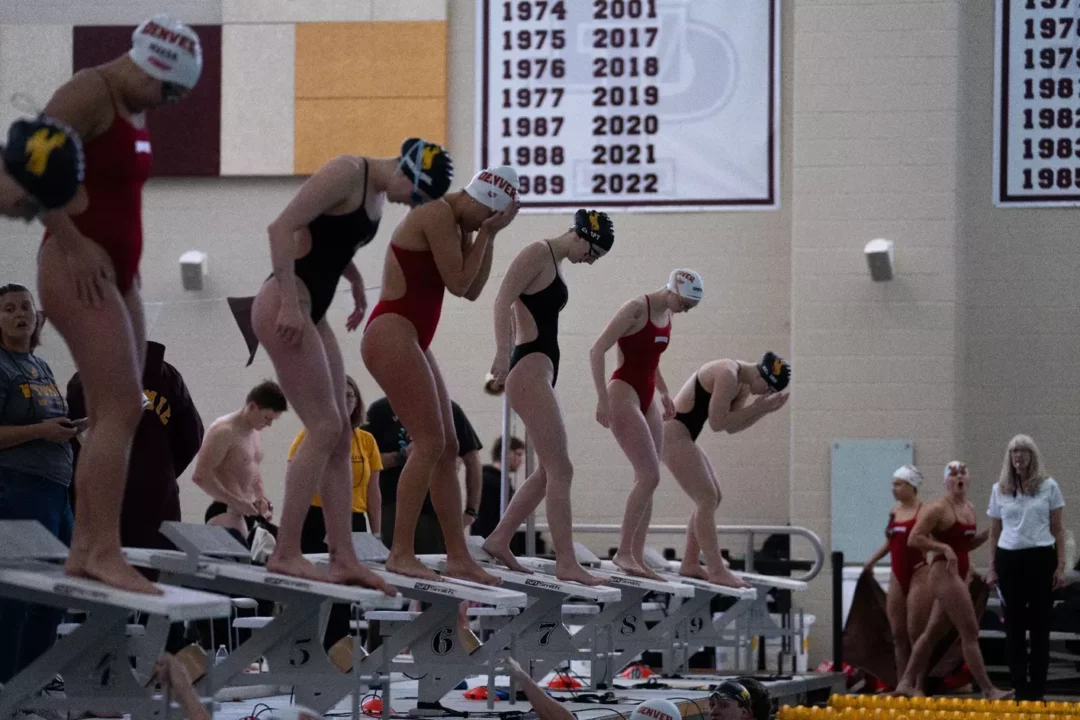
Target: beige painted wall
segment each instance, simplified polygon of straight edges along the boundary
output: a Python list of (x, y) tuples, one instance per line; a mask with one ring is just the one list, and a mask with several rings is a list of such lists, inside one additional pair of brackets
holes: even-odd
[[(940, 467), (956, 453), (958, 388), (952, 372), (959, 350), (955, 189), (958, 82), (958, 0), (916, 3), (798, 1), (795, 8), (794, 155), (792, 257), (792, 350), (796, 391), (792, 395), (791, 523), (812, 528), (828, 543), (830, 531), (830, 439), (896, 437), (914, 440), (916, 462), (929, 469)], [(898, 278), (887, 284), (871, 283), (862, 254), (863, 244), (879, 236), (895, 241)], [(827, 582), (818, 582), (807, 595), (808, 610), (818, 616), (817, 641), (828, 639), (830, 591)], [(888, 478), (868, 478), (868, 492), (888, 492)], [(867, 518), (868, 524), (884, 526), (886, 518)]]
[[(939, 467), (955, 456), (971, 462), (977, 479), (974, 499), (980, 518), (1007, 439), (1018, 430), (1034, 433), (1070, 502), (1079, 461), (1072, 450), (1080, 425), (1075, 398), (1079, 251), (1073, 248), (1077, 210), (993, 210), (990, 201), (993, 14), (989, 1), (796, 0), (783, 3), (781, 210), (767, 213), (619, 215), (616, 251), (596, 266), (567, 268), (572, 299), (562, 318), (563, 369), (559, 384), (577, 475), (574, 486), (575, 519), (616, 524), (632, 476), (612, 437), (593, 421), (594, 398), (586, 367), (587, 348), (622, 300), (661, 285), (672, 265), (690, 265), (703, 273), (708, 295), (700, 309), (676, 319), (674, 339), (661, 364), (670, 385), (678, 386), (704, 361), (717, 357), (755, 358), (767, 347), (790, 355), (796, 368), (793, 398), (787, 409), (739, 437), (701, 436), (723, 482), (722, 522), (804, 524), (829, 541), (829, 441), (841, 437), (902, 437), (914, 440), (916, 460), (928, 473), (927, 497), (937, 497)], [(296, 179), (154, 180), (146, 187), (144, 285), (153, 338), (168, 345), (167, 358), (183, 371), (206, 422), (236, 407), (249, 386), (271, 373), (265, 353), (245, 370), (246, 353), (223, 298), (254, 292), (269, 270), (265, 228), (300, 184)], [(498, 239), (492, 285), (476, 304), (449, 298), (434, 347), (452, 391), (487, 444), (499, 430), (500, 403), (480, 390), (493, 350), (490, 304), (500, 273), (523, 243), (563, 231), (567, 217), (523, 216)], [(471, 177), (474, 145), (474, 16), (472, 2), (450, 2), (449, 142), (457, 162), (459, 187)], [(0, 237), (5, 280), (32, 280), (38, 228), (2, 223)], [(265, 434), (267, 486), (280, 505), (286, 449), (299, 424), (289, 415)], [(879, 235), (897, 242), (897, 279), (885, 286), (870, 282), (862, 255), (863, 243)], [(198, 295), (181, 291), (176, 259), (189, 248), (210, 254), (209, 286)], [(10, 96), (10, 80), (38, 66), (0, 33), (0, 97)], [(813, 640), (813, 662), (828, 653), (827, 580), (822, 577), (805, 601), (818, 618)], [(402, 211), (390, 209), (379, 238), (356, 256), (365, 278), (377, 283), (389, 233)], [(666, 474), (656, 500), (656, 522), (684, 522), (689, 504)], [(380, 395), (359, 360), (359, 336), (341, 331), (347, 365), (369, 400)], [(64, 381), (73, 371), (65, 347), (49, 332), (41, 352)], [(184, 478), (182, 496), (186, 517), (200, 519), (207, 500)], [(343, 329), (349, 298), (344, 293), (328, 317)], [(266, 25), (297, 18), (260, 16), (242, 19)], [(868, 480), (868, 492), (888, 492), (885, 478)], [(585, 538), (598, 550), (606, 549), (614, 538)]]

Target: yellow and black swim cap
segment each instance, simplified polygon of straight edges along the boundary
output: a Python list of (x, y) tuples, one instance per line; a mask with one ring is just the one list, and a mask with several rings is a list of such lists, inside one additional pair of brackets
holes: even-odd
[(434, 200), (442, 197), (449, 188), (454, 174), (452, 158), (444, 148), (435, 143), (431, 143), (419, 138), (409, 138), (402, 143), (399, 166), (404, 175), (414, 183), (414, 191), (419, 190), (426, 194), (428, 198)]
[(57, 121), (43, 115), (31, 120), (16, 120), (9, 128), (6, 145), (2, 149), (2, 158), (6, 172), (44, 209), (49, 210), (60, 208), (71, 202), (84, 178), (85, 164), (81, 140), (72, 129)]
[(606, 252), (610, 251), (614, 241), (614, 233), (613, 222), (606, 213), (593, 210), (579, 209), (575, 214), (573, 228), (577, 235), (600, 248)]

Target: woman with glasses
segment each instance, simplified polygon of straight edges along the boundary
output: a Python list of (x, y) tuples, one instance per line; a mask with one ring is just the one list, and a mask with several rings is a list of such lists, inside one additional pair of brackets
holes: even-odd
[[(72, 421), (67, 418), (67, 407), (49, 365), (35, 354), (40, 341), (42, 317), (28, 288), (13, 282), (0, 288), (0, 520), (36, 520), (66, 545), (71, 544), (72, 514), (68, 498), (73, 469), (71, 440), (85, 425), (85, 420)], [(0, 683), (5, 683), (51, 646), (61, 614), (49, 608), (5, 599), (0, 601)]]
[[(698, 305), (704, 295), (701, 277), (694, 270), (679, 269), (672, 271), (667, 286), (625, 302), (590, 349), (590, 363), (598, 397), (596, 419), (604, 428), (609, 428), (632, 465), (634, 476), (633, 486), (627, 498), (618, 549), (613, 559), (616, 565), (629, 574), (663, 580), (660, 576), (648, 568), (644, 561), (644, 549), (652, 511), (652, 496), (659, 484), (663, 442), (663, 421), (674, 417), (675, 409), (659, 367), (660, 355), (668, 348), (673, 314), (688, 311)], [(617, 344), (620, 364), (606, 381), (605, 354)], [(661, 411), (654, 401), (657, 389), (660, 394)]]
[(375, 238), (385, 201), (411, 205), (442, 196), (450, 185), (453, 165), (443, 148), (415, 137), (404, 141), (399, 158), (373, 159), (343, 155), (330, 161), (305, 182), (296, 196), (268, 228), (273, 272), (252, 303), (252, 327), (259, 342), (265, 346), (287, 399), (298, 414), (307, 432), (286, 471), (284, 501), (275, 551), (266, 565), (270, 571), (312, 579), (322, 577), (301, 554), (303, 527), (317, 486), (322, 504), (330, 552), (329, 581), (391, 590), (375, 573), (359, 564), (351, 540), (352, 489), (350, 459), (354, 435), (345, 401), (346, 383), (342, 353), (326, 316), (341, 276), (349, 282), (355, 306), (345, 325), (348, 332), (357, 329), (367, 311), (364, 281), (353, 260), (354, 253)]
[[(142, 378), (146, 349), (146, 332), (138, 273), (143, 244), (141, 204), (143, 185), (151, 173), (152, 150), (146, 112), (180, 100), (197, 85), (204, 61), (198, 36), (189, 26), (165, 16), (156, 16), (134, 29), (131, 51), (105, 64), (79, 71), (55, 92), (43, 111), (81, 138), (85, 155), (84, 203), (43, 217), (47, 230), (38, 258), (41, 305), (68, 345), (84, 385), (91, 430), (78, 458), (75, 524), (66, 570), (71, 575), (95, 579), (124, 590), (153, 594), (162, 592), (127, 564), (121, 552), (119, 526), (131, 445), (141, 417), (143, 403)], [(43, 154), (50, 143), (42, 138), (34, 147)]]
[[(1065, 585), (1065, 550), (1063, 517), (1064, 499), (1058, 483), (1047, 472), (1038, 448), (1030, 436), (1017, 435), (1009, 442), (998, 482), (993, 487), (987, 512), (991, 519), (990, 538), (992, 553), (986, 579), (988, 586), (999, 585), (1004, 607), (1007, 656), (1012, 683), (1019, 700), (1042, 700), (1045, 692), (1049, 662), (1049, 644), (1053, 606), (1053, 592)], [(1030, 655), (1027, 646), (1028, 631), (1031, 644)]]
[(496, 391), (505, 388), (510, 406), (522, 420), (533, 441), (539, 461), (537, 467), (514, 496), (501, 520), (483, 544), (486, 551), (514, 570), (526, 571), (512, 556), (509, 545), (517, 529), (546, 497), (547, 516), (555, 548), (557, 578), (595, 585), (602, 581), (586, 572), (574, 557), (570, 492), (573, 470), (569, 457), (567, 433), (555, 388), (559, 370), (558, 317), (568, 299), (568, 289), (559, 270), (562, 262), (591, 264), (608, 253), (614, 242), (614, 225), (606, 213), (581, 209), (576, 212), (571, 228), (554, 239), (536, 242), (524, 247), (510, 264), (496, 297), (494, 310), (496, 353), (491, 369), (491, 385)]
[(927, 578), (927, 586), (932, 589), (933, 605), (927, 626), (913, 647), (906, 669), (896, 688), (896, 695), (920, 696), (924, 694), (923, 686), (933, 650), (946, 634), (950, 625), (955, 626), (959, 634), (963, 656), (983, 696), (989, 699), (1003, 699), (1013, 696), (1012, 692), (998, 689), (990, 681), (978, 642), (979, 626), (968, 588), (968, 578), (970, 567), (969, 552), (985, 542), (989, 532), (977, 533), (975, 510), (967, 498), (970, 477), (965, 463), (954, 461), (945, 466), (944, 477), (946, 493), (942, 498), (924, 505), (909, 536), (908, 546), (929, 554), (930, 569)]

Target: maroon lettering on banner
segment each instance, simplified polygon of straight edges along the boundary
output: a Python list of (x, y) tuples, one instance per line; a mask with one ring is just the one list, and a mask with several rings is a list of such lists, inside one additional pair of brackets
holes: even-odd
[[(221, 27), (217, 25), (201, 25), (192, 27), (200, 38), (203, 54), (203, 70), (197, 87), (179, 103), (158, 108), (147, 113), (153, 149), (153, 177), (220, 176), (221, 78)], [(135, 26), (74, 26), (72, 72), (108, 62), (128, 52)], [(152, 37), (159, 38), (189, 52), (194, 52), (194, 44), (151, 22), (143, 31)]]

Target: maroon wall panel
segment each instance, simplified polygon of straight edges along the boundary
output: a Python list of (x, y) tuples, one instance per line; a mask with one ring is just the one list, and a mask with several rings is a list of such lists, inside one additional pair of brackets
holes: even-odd
[[(221, 73), (221, 26), (193, 26), (200, 38), (203, 51), (204, 66), (198, 85), (185, 99), (176, 105), (160, 107), (148, 113), (153, 155), (153, 176), (218, 176), (220, 171)], [(73, 37), (73, 71), (104, 63), (126, 53), (130, 49), (133, 26), (75, 26)]]

